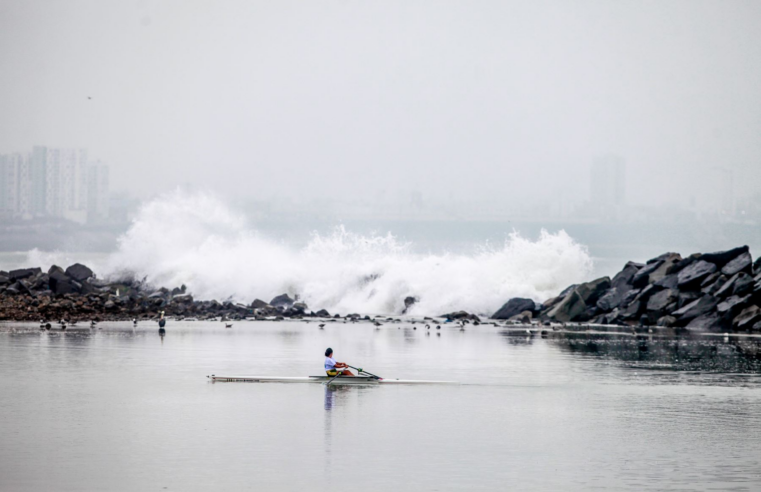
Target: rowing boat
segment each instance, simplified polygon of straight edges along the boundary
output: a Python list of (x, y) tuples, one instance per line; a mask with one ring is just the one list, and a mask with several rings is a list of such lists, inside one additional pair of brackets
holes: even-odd
[(213, 382), (253, 382), (264, 383), (268, 382), (279, 383), (325, 383), (345, 385), (369, 385), (402, 384), (458, 384), (457, 382), (451, 381), (417, 380), (412, 380), (392, 379), (364, 376), (344, 376), (332, 377), (324, 376), (290, 377), (257, 376), (239, 377), (232, 377), (211, 375), (207, 377)]

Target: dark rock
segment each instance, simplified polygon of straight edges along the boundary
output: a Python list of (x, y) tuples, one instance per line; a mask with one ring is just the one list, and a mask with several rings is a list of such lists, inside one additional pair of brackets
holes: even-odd
[(43, 273), (36, 276), (30, 286), (31, 290), (47, 290), (49, 287), (49, 276)]
[(671, 273), (674, 269), (676, 264), (680, 262), (683, 258), (677, 253), (666, 253), (658, 258), (661, 262), (659, 266), (649, 274), (648, 283), (654, 283), (660, 281)]
[(36, 275), (41, 272), (41, 268), (29, 268), (25, 269), (10, 270), (8, 277), (12, 281), (28, 278)]
[(752, 258), (749, 252), (745, 251), (727, 263), (721, 270), (722, 273), (728, 277), (736, 274), (740, 272), (744, 272), (748, 274), (752, 274), (753, 270)]
[(680, 292), (677, 304), (677, 308), (679, 309), (691, 303), (699, 298), (702, 294), (695, 292)]
[(599, 310), (603, 312), (607, 312), (619, 306), (622, 300), (622, 296), (620, 292), (615, 288), (611, 288), (597, 301), (596, 306)]
[(417, 298), (413, 296), (409, 296), (404, 299), (404, 304), (405, 306), (402, 312), (402, 314), (406, 314), (409, 309), (416, 303), (419, 302)]
[(57, 272), (58, 273), (64, 274), (65, 273), (62, 267), (56, 265), (52, 265), (49, 269), (47, 273), (50, 275)]
[(294, 299), (290, 298), (287, 293), (277, 296), (271, 300), (269, 304), (274, 307), (282, 307), (286, 308), (291, 306), (295, 303)]
[(708, 286), (712, 284), (718, 279), (721, 277), (721, 272), (717, 271), (707, 276), (700, 284), (701, 289)]
[(761, 308), (755, 305), (751, 305), (742, 310), (733, 320), (732, 324), (735, 329), (741, 331), (746, 330), (750, 330), (757, 322), (761, 321)]
[(652, 273), (662, 265), (664, 264), (664, 260), (658, 260), (651, 263), (649, 263), (644, 267), (637, 272), (632, 279), (632, 285), (638, 288), (642, 288), (649, 284), (649, 279), (651, 273)]
[(545, 300), (542, 304), (542, 308), (543, 312), (547, 312), (553, 307), (563, 300), (563, 297), (559, 296)]
[(716, 310), (717, 313), (723, 316), (727, 315), (733, 318), (748, 304), (751, 296), (749, 295), (744, 297), (736, 296), (732, 296), (721, 302), (717, 305)]
[(713, 263), (701, 260), (699, 260), (680, 271), (678, 275), (678, 285), (679, 289), (688, 289), (699, 286), (702, 281), (708, 276), (717, 271), (717, 266)]
[(734, 285), (738, 278), (740, 274), (736, 274), (727, 280), (714, 294), (717, 297), (723, 298), (732, 294), (733, 292)]
[(251, 308), (256, 309), (260, 309), (267, 308), (271, 307), (271, 305), (259, 299), (255, 299), (251, 304)]
[(638, 289), (633, 289), (629, 291), (628, 291), (621, 301), (621, 306), (627, 306), (631, 303), (638, 297), (642, 290)]
[[(315, 313), (315, 316), (319, 317), (326, 318), (330, 317), (330, 313), (326, 310), (325, 309), (321, 309)], [(356, 315), (357, 317), (359, 316), (357, 315)]]
[(661, 288), (665, 289), (669, 289), (673, 290), (678, 288), (678, 274), (670, 274), (653, 283), (655, 286)]
[(492, 316), (493, 319), (508, 319), (525, 311), (535, 312), (536, 308), (535, 302), (533, 300), (525, 298), (512, 298), (507, 302), (496, 312)]
[(624, 320), (634, 320), (639, 318), (644, 307), (643, 303), (639, 300), (634, 300), (626, 306), (621, 312), (620, 318)]
[(443, 315), (442, 317), (452, 320), (465, 319), (474, 319), (481, 320), (475, 315), (469, 313), (465, 311), (459, 311)]
[(90, 278), (94, 275), (92, 270), (86, 266), (79, 263), (75, 263), (75, 264), (68, 267), (65, 271), (66, 275), (76, 280), (81, 282), (86, 280)]
[(642, 289), (635, 299), (636, 301), (640, 301), (643, 305), (647, 303), (648, 299), (654, 294), (659, 291), (658, 287), (652, 284), (651, 284), (646, 287)]
[(741, 271), (737, 276), (732, 289), (732, 294), (742, 296), (750, 293), (753, 291), (754, 283), (754, 278), (747, 274)]
[[(193, 296), (190, 294), (182, 294), (178, 295), (175, 295), (172, 299), (172, 303), (181, 303), (179, 304), (192, 303), (193, 301)], [(182, 291), (178, 289), (178, 293)]]
[(730, 322), (725, 318), (715, 313), (706, 313), (695, 318), (688, 323), (686, 327), (689, 331), (694, 331), (723, 332), (730, 326)]
[(552, 308), (547, 314), (548, 317), (557, 321), (565, 322), (577, 320), (583, 315), (587, 308), (587, 306), (577, 291), (573, 290), (572, 292), (564, 297), (562, 301)]
[(594, 306), (599, 299), (611, 286), (611, 281), (609, 277), (603, 277), (578, 285), (575, 290), (587, 306)]
[(723, 285), (727, 280), (726, 276), (719, 274), (717, 277), (717, 272), (709, 277), (711, 281), (705, 281), (701, 286), (701, 292), (704, 294), (708, 294), (712, 295), (716, 293)]
[(675, 325), (676, 324), (676, 320), (675, 316), (667, 315), (662, 317), (657, 320), (657, 326), (667, 327), (671, 327)]
[(680, 324), (685, 324), (695, 318), (708, 313), (715, 309), (718, 304), (718, 300), (714, 296), (706, 295), (671, 313), (677, 318)]
[(57, 271), (55, 271), (51, 274), (49, 274), (48, 283), (51, 291), (56, 295), (60, 295), (76, 293), (79, 289), (67, 275)]
[(699, 253), (695, 253), (686, 258), (683, 259), (675, 264), (671, 272), (673, 274), (677, 274), (700, 259), (702, 255)]
[(611, 283), (614, 288), (618, 288), (625, 285), (631, 285), (633, 277), (635, 276), (640, 269), (644, 267), (643, 265), (639, 264), (632, 264), (630, 261), (619, 273), (615, 275), (611, 281)]
[(756, 259), (756, 260), (753, 264), (753, 275), (756, 275), (761, 274), (761, 257), (760, 257)]
[(719, 268), (721, 268), (728, 264), (728, 263), (742, 254), (748, 252), (749, 250), (748, 246), (742, 246), (730, 250), (712, 253), (703, 254), (701, 258), (702, 261), (706, 261), (715, 264)]
[(8, 276), (4, 275), (0, 275), (0, 285), (10, 284), (10, 279)]
[(668, 306), (676, 303), (678, 296), (677, 292), (670, 289), (666, 289), (652, 295), (647, 302), (646, 309), (649, 311), (658, 313), (663, 311)]

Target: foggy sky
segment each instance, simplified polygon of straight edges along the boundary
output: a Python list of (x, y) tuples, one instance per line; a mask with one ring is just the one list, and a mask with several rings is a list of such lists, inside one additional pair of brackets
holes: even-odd
[(630, 204), (681, 202), (708, 192), (717, 166), (733, 169), (737, 193), (747, 194), (761, 185), (761, 2), (755, 1), (390, 1), (276, 2), (16, 1), (0, 0), (0, 152), (26, 151), (36, 144), (85, 148), (112, 166), (111, 187), (145, 197), (181, 184), (209, 187), (233, 197), (268, 198), (281, 194), (297, 197), (373, 195), (377, 190), (422, 190), (428, 195), (489, 196), (509, 202), (539, 199), (564, 189), (569, 196), (588, 194), (588, 168), (594, 157), (612, 152), (626, 158)]

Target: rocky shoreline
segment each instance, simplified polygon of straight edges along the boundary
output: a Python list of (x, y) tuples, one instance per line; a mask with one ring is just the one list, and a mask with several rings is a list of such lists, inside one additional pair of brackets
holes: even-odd
[(747, 245), (729, 250), (704, 254), (697, 253), (684, 258), (677, 253), (666, 253), (643, 263), (628, 262), (614, 278), (604, 277), (582, 284), (570, 286), (558, 296), (539, 305), (530, 299), (515, 298), (510, 300), (491, 317), (498, 319), (520, 319), (527, 321), (536, 318), (544, 322), (586, 322), (601, 325), (615, 325), (670, 328), (677, 332), (714, 332), (718, 333), (761, 332), (761, 259), (753, 261)]
[[(678, 333), (683, 332), (749, 333), (761, 332), (761, 258), (753, 262), (747, 245), (726, 251), (681, 257), (678, 253), (666, 253), (643, 263), (628, 262), (614, 278), (604, 277), (567, 288), (559, 295), (542, 303), (523, 298), (510, 299), (490, 317), (511, 324), (556, 324), (631, 327), (657, 327)], [(108, 282), (98, 279), (90, 268), (81, 264), (74, 264), (65, 269), (54, 265), (45, 273), (39, 267), (0, 272), (0, 320), (25, 321), (52, 320), (137, 320), (157, 319), (163, 311), (166, 316), (189, 319), (220, 319), (225, 320), (262, 319), (342, 318), (325, 310), (314, 312), (295, 295), (282, 294), (267, 302), (257, 299), (248, 305), (229, 301), (195, 300), (185, 287), (153, 289), (144, 281), (130, 277)], [(460, 311), (441, 315), (445, 320), (478, 323), (482, 320), (475, 314)], [(405, 312), (413, 307), (418, 299), (411, 296), (404, 299)], [(360, 314), (348, 314), (343, 319), (360, 319)]]

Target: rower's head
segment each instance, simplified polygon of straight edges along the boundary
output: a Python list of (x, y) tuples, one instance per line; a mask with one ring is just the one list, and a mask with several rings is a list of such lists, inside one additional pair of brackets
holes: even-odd
[(333, 352), (332, 348), (327, 348), (325, 352), (325, 356), (327, 357), (331, 357), (333, 353)]

